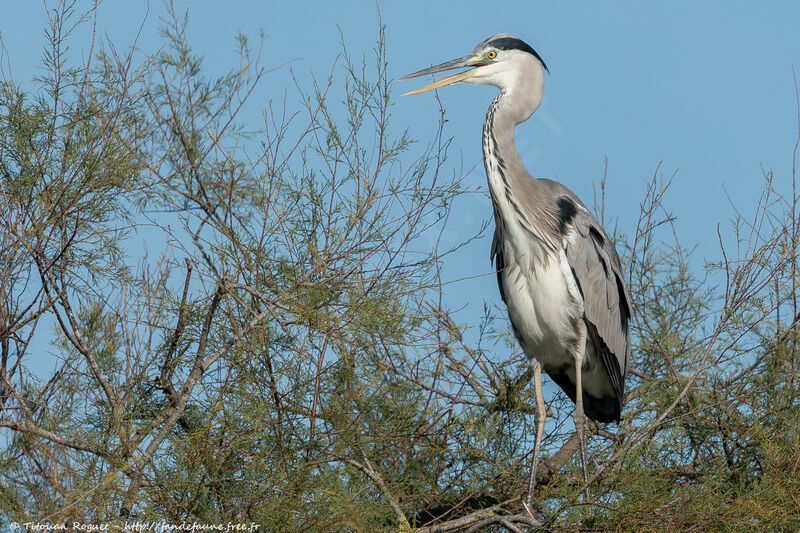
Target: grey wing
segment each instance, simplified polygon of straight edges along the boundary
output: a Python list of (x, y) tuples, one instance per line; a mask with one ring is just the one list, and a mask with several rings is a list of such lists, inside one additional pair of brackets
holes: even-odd
[(584, 299), (584, 310), (590, 337), (601, 340), (602, 343), (595, 342), (613, 385), (616, 390), (621, 408), (624, 391), (624, 380), (631, 348), (629, 326), (631, 315), (630, 298), (623, 282), (619, 258), (613, 244), (596, 220), (582, 205), (572, 222), (575, 232), (565, 248), (566, 256)]

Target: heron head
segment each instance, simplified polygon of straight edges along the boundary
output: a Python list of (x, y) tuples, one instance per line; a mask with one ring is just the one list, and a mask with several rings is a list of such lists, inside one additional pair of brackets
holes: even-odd
[(454, 69), (464, 68), (469, 69), (464, 71), (444, 77), (424, 87), (404, 94), (411, 95), (428, 91), (459, 82), (494, 85), (502, 90), (507, 90), (522, 82), (539, 83), (543, 86), (544, 72), (548, 67), (532, 47), (514, 35), (508, 34), (498, 34), (481, 42), (466, 56), (417, 71), (399, 79), (403, 80)]

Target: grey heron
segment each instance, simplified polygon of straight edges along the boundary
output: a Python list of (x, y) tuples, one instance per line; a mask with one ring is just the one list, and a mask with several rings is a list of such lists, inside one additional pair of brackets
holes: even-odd
[(524, 166), (514, 142), (515, 126), (529, 119), (542, 102), (546, 65), (537, 52), (525, 42), (512, 34), (499, 34), (482, 41), (466, 56), (409, 74), (405, 79), (461, 68), (468, 70), (447, 76), (407, 95), (416, 94), (459, 82), (494, 85), (501, 91), (489, 107), (483, 128), (483, 155), (493, 209), (495, 228), (490, 258), (494, 260), (500, 294), (506, 306), (515, 336), (534, 366), (536, 393), (536, 435), (528, 489), (528, 504), (533, 491), (545, 413), (541, 390), (542, 368), (576, 405), (574, 417), (584, 483), (588, 480), (584, 416), (601, 423), (619, 421), (623, 404), (625, 374), (631, 348), (629, 329), (631, 314), (630, 298), (624, 283), (619, 259), (613, 243), (604, 230), (576, 194), (560, 183), (547, 179), (532, 177)]

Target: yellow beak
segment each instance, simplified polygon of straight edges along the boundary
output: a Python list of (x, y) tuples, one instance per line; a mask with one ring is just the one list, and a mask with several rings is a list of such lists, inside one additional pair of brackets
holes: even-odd
[(428, 85), (416, 90), (403, 94), (402, 96), (414, 95), (436, 89), (448, 85), (463, 81), (475, 75), (475, 70), (473, 69), (445, 77)]
[(478, 67), (486, 64), (480, 56), (468, 56), (450, 61), (412, 73), (401, 78), (398, 81), (458, 68), (470, 68), (470, 70), (447, 76), (419, 89), (403, 94), (403, 96), (418, 94), (439, 88), (448, 85), (463, 81), (474, 76), (476, 72), (474, 67)]

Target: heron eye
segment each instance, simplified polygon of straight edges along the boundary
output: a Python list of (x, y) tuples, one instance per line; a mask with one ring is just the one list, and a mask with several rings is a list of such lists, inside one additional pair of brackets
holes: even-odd
[(486, 53), (488, 59), (495, 59), (497, 55), (497, 52), (493, 50), (491, 50)]

